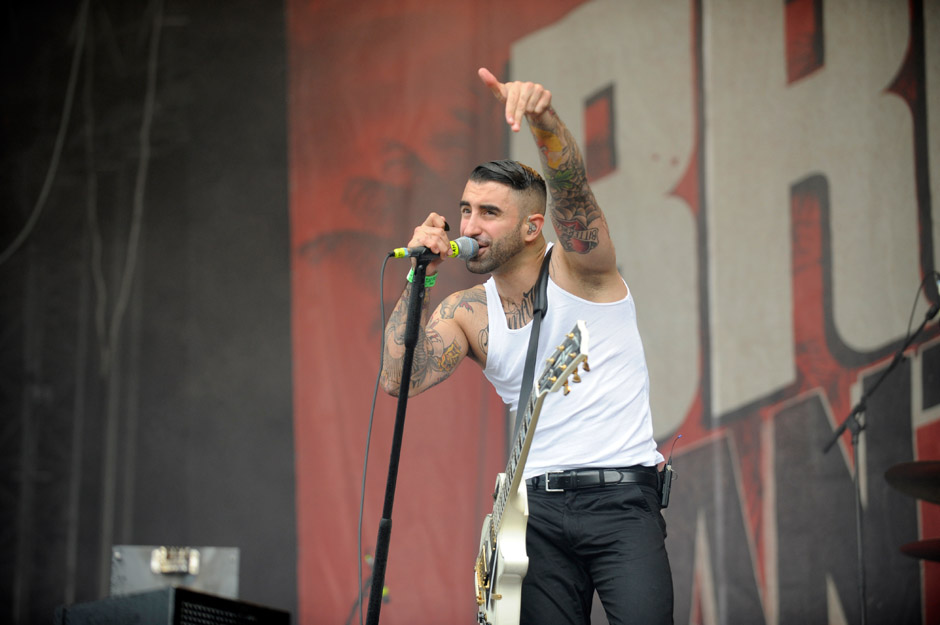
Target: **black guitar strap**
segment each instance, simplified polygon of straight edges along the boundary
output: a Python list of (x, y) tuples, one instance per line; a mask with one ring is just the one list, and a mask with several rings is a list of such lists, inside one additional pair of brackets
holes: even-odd
[(534, 300), (532, 325), (516, 414), (513, 440), (516, 440), (525, 411), (525, 407), (531, 393), (533, 383), (535, 359), (538, 343), (541, 322), (547, 311), (547, 286), (551, 253), (553, 248), (550, 247), (544, 256), (536, 286), (536, 291)]

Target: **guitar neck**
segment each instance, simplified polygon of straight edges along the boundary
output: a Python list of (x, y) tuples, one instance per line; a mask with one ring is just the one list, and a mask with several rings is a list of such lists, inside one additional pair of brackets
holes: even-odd
[(531, 442), (528, 435), (530, 431), (536, 403), (541, 404), (536, 396), (531, 396), (529, 400), (509, 457), (505, 471), (510, 486), (509, 491), (514, 492), (518, 489), (520, 478), (526, 462)]
[(531, 444), (530, 432), (534, 433), (532, 426), (546, 395), (542, 393), (538, 395), (533, 394), (527, 403), (525, 412), (512, 448), (510, 454), (505, 471), (506, 480), (503, 487), (497, 494), (493, 514), (493, 522), (495, 529), (499, 529), (503, 512), (510, 499), (518, 492), (525, 464)]
[(547, 360), (547, 367), (539, 378), (528, 399), (509, 457), (503, 479), (499, 483), (492, 518), (494, 529), (498, 531), (506, 505), (512, 498), (516, 497), (521, 485), (523, 471), (536, 427), (540, 410), (548, 394), (559, 390), (564, 387), (566, 395), (569, 390), (567, 380), (570, 375), (577, 384), (580, 380), (577, 374), (579, 363), (584, 363), (585, 371), (589, 370), (586, 361), (587, 357), (588, 337), (587, 329), (583, 321), (578, 321), (572, 331), (567, 334), (564, 341)]

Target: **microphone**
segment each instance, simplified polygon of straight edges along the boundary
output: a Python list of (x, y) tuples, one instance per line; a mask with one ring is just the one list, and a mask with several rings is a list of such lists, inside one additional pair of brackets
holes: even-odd
[[(477, 253), (479, 249), (479, 245), (476, 240), (469, 237), (464, 236), (450, 241), (450, 252), (444, 255), (447, 258), (457, 258), (468, 259), (474, 257)], [(439, 256), (432, 252), (425, 246), (417, 246), (409, 248), (397, 248), (388, 254), (389, 257), (400, 258), (420, 257), (422, 258), (433, 259)]]

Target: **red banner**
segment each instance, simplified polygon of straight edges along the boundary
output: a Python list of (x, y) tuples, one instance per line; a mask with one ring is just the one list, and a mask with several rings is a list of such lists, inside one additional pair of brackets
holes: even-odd
[[(457, 202), (469, 171), (479, 162), (508, 156), (511, 145), (499, 106), (475, 76), (478, 66), (520, 80), (535, 65), (547, 76), (573, 132), (582, 135), (592, 184), (606, 211), (638, 308), (653, 379), (654, 416), (668, 441), (681, 432), (667, 543), (673, 567), (677, 622), (822, 622), (833, 613), (858, 621), (853, 459), (848, 433), (825, 455), (821, 449), (864, 391), (873, 387), (901, 344), (910, 297), (929, 307), (939, 296), (927, 278), (936, 265), (936, 218), (931, 204), (924, 35), (940, 22), (940, 13), (920, 2), (874, 3), (864, 11), (830, 10), (820, 0), (709, 5), (706, 20), (701, 1), (625, 2), (417, 2), (344, 3), (289, 1), (291, 188), (294, 371), (297, 458), (300, 621), (305, 623), (356, 621), (358, 559), (373, 552), (383, 502), (395, 401), (381, 394), (375, 412), (360, 553), (356, 538), (363, 461), (381, 344), (380, 287), (388, 315), (402, 288), (407, 265), (392, 264), (381, 288), (378, 274), (386, 252), (405, 243), (430, 210), (458, 222)], [(471, 577), (481, 521), (491, 506), (492, 482), (505, 463), (505, 410), (475, 366), (466, 363), (452, 379), (410, 402), (394, 508), (383, 623), (459, 623), (473, 620)], [(938, 459), (940, 348), (934, 323), (867, 404), (861, 469), (869, 616), (873, 622), (934, 622), (940, 612), (937, 566), (900, 555), (900, 544), (937, 537), (938, 506), (899, 492), (884, 481), (885, 470), (905, 461)], [(459, 263), (445, 263), (432, 299), (477, 282)]]

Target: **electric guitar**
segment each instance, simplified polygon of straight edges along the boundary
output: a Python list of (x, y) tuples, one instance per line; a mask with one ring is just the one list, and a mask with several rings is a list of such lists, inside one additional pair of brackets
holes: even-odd
[(525, 546), (525, 536), (528, 514), (526, 486), (521, 477), (535, 431), (541, 406), (548, 394), (564, 388), (566, 396), (570, 390), (567, 378), (579, 383), (578, 368), (583, 363), (584, 371), (588, 371), (588, 334), (584, 321), (579, 321), (548, 360), (544, 370), (535, 383), (524, 412), (505, 472), (499, 474), (496, 481), (493, 511), (485, 517), (481, 534), (480, 551), (475, 564), (475, 590), (478, 609), (478, 625), (518, 625), (520, 614), (522, 581), (529, 566)]

